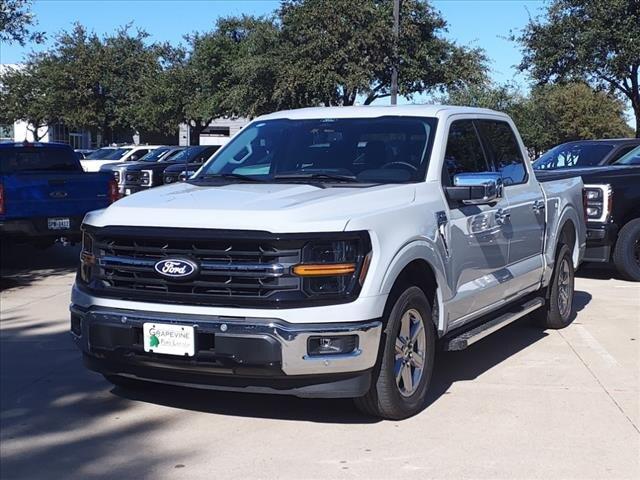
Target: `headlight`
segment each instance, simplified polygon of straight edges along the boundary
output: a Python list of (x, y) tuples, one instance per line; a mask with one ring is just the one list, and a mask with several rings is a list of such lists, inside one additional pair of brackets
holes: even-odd
[(292, 268), (292, 273), (303, 278), (303, 290), (308, 296), (348, 295), (357, 291), (363, 285), (371, 254), (368, 236), (351, 239), (311, 242), (302, 249), (302, 262)]
[(149, 186), (152, 184), (153, 176), (153, 171), (151, 170), (143, 170), (141, 171), (140, 180), (140, 184), (144, 186)]
[(80, 257), (80, 261), (79, 278), (85, 283), (89, 283), (92, 275), (92, 270), (96, 262), (94, 251), (94, 244), (92, 235), (83, 229), (82, 232), (82, 245)]
[(583, 193), (584, 209), (585, 217), (586, 221), (597, 222), (604, 222), (608, 221), (612, 205), (612, 190), (610, 185), (585, 185)]

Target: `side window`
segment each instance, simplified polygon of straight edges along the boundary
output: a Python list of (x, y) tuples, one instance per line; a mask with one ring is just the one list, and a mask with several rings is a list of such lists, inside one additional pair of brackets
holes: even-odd
[(637, 145), (628, 145), (618, 149), (618, 151), (616, 152), (609, 158), (607, 163), (609, 164), (613, 163), (637, 147)]
[(473, 124), (472, 120), (462, 120), (453, 122), (450, 127), (448, 136), (443, 169), (443, 184), (451, 186), (453, 183), (453, 177), (457, 174), (462, 173), (485, 172), (489, 170), (482, 147)]
[(493, 161), (496, 170), (502, 174), (503, 180), (505, 186), (523, 183), (526, 181), (527, 175), (526, 168), (524, 164), (524, 160), (515, 135), (508, 123), (501, 121), (481, 120), (477, 122), (480, 132), (484, 139), (489, 154)]

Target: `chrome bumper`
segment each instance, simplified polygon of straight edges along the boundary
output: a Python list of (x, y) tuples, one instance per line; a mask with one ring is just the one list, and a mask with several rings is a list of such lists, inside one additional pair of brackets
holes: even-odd
[[(282, 371), (287, 375), (308, 375), (358, 372), (372, 368), (376, 363), (380, 341), (382, 323), (377, 320), (362, 322), (314, 324), (292, 324), (276, 319), (225, 317), (148, 312), (93, 307), (86, 309), (72, 305), (71, 312), (82, 320), (83, 336), (74, 335), (74, 340), (85, 353), (90, 353), (91, 349), (86, 332), (93, 323), (141, 327), (144, 322), (160, 322), (191, 325), (198, 329), (226, 337), (237, 337), (261, 339), (266, 336), (275, 340), (281, 347)], [(358, 347), (353, 352), (346, 354), (308, 356), (307, 351), (308, 338), (312, 336), (327, 336), (358, 335)]]

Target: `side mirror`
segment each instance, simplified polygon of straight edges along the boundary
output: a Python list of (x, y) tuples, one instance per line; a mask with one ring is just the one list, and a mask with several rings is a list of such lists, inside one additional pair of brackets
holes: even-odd
[(453, 201), (461, 202), (466, 205), (478, 205), (491, 203), (502, 197), (503, 191), (503, 181), (500, 173), (492, 172), (482, 172), (478, 173), (462, 173), (454, 176), (454, 186), (444, 188), (449, 199)]

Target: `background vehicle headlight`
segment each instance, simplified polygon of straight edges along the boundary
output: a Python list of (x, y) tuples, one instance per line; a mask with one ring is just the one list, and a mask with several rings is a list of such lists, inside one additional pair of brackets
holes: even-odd
[(144, 186), (148, 186), (152, 184), (153, 176), (153, 171), (151, 170), (142, 170), (140, 176), (140, 184)]
[(584, 211), (585, 219), (586, 221), (597, 222), (604, 222), (608, 221), (612, 205), (612, 189), (610, 185), (585, 185), (583, 192)]
[(364, 281), (369, 263), (370, 253), (370, 245), (368, 237), (362, 238), (328, 241), (311, 242), (302, 249), (302, 262), (292, 268), (292, 272), (303, 279), (303, 290), (308, 296), (348, 295), (358, 290)]

